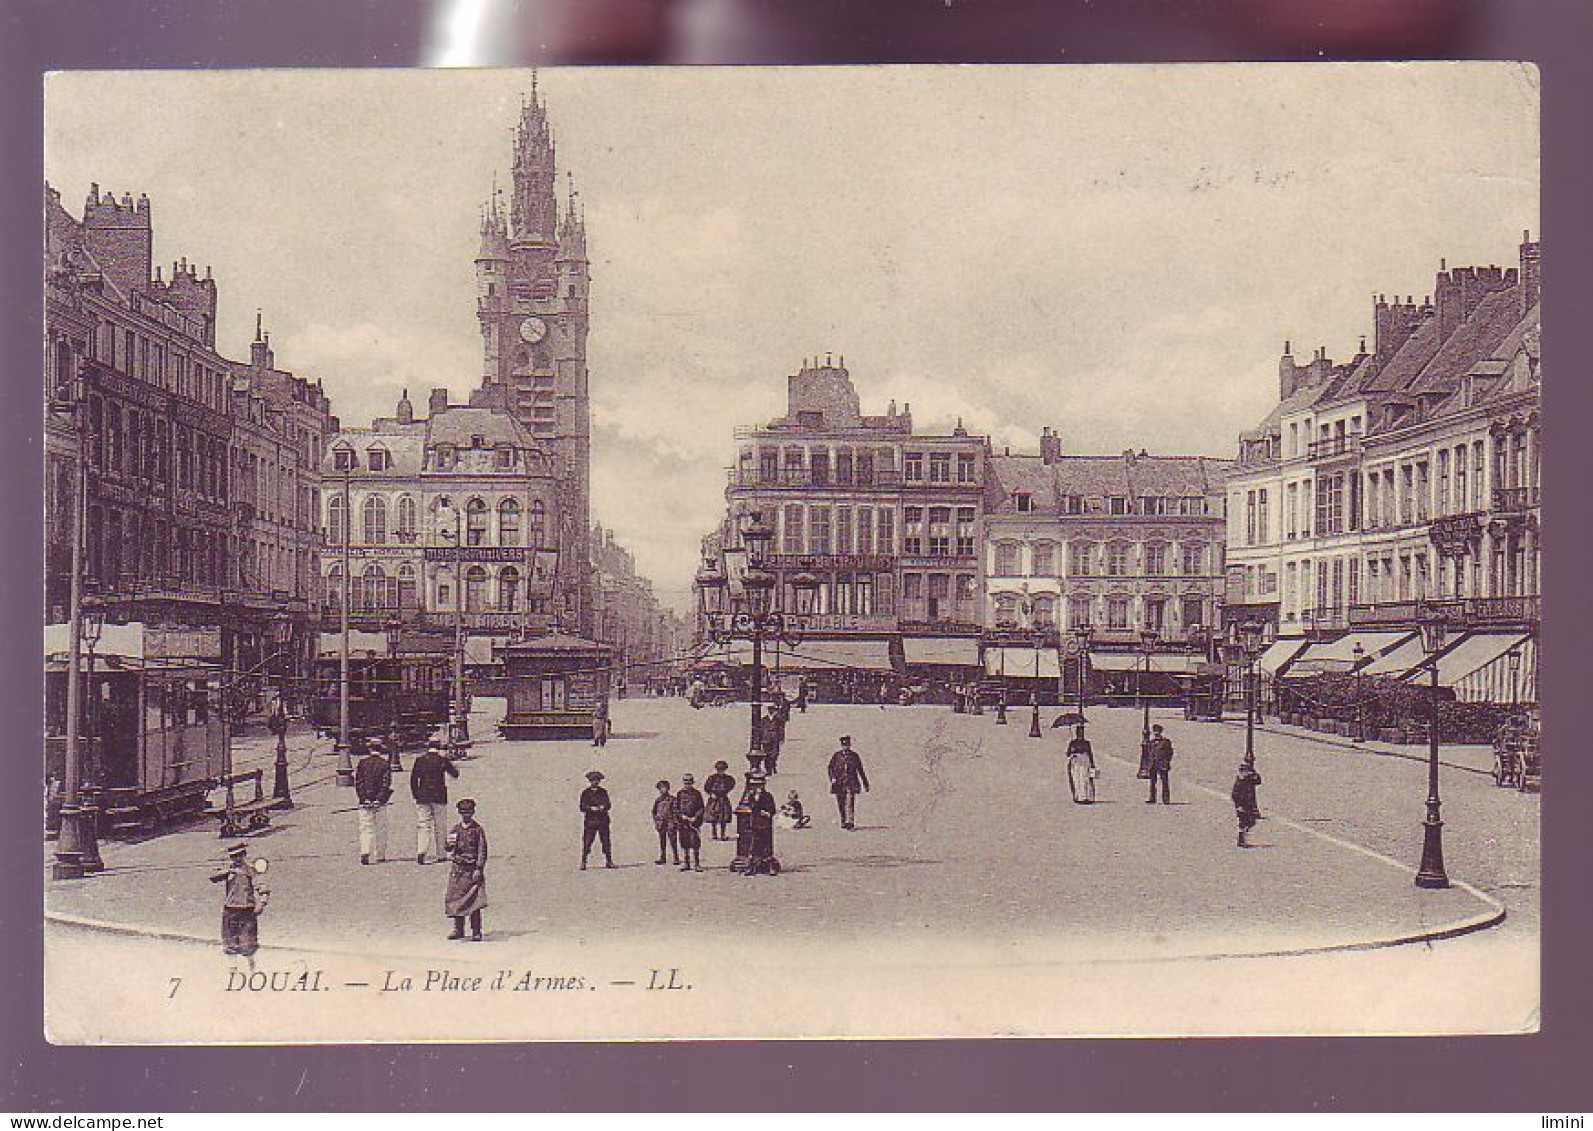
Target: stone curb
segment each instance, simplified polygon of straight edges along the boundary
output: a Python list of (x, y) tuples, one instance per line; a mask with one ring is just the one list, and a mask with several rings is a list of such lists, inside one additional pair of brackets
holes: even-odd
[[(1329, 737), (1320, 733), (1299, 728), (1284, 729), (1280, 726), (1258, 725), (1254, 728), (1258, 732), (1299, 739), (1343, 750), (1425, 763), (1428, 758), (1426, 753), (1418, 754), (1361, 743)], [(1492, 778), (1492, 771), (1445, 760), (1440, 756), (1440, 766)], [(1221, 725), (1242, 730), (1244, 723), (1223, 719)]]

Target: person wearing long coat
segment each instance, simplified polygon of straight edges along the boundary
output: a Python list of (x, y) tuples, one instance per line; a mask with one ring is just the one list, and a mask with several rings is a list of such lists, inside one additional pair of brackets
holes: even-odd
[(778, 807), (773, 796), (767, 789), (765, 776), (758, 771), (747, 774), (746, 788), (735, 812), (740, 822), (738, 852), (744, 861), (743, 875), (774, 874), (771, 863), (774, 857), (774, 822)]
[(842, 829), (855, 829), (855, 811), (856, 797), (859, 791), (869, 791), (870, 785), (860, 757), (851, 744), (851, 737), (842, 735), (840, 739), (841, 747), (832, 754), (827, 768), (831, 792), (836, 798)]
[(732, 818), (732, 807), (729, 797), (735, 786), (735, 778), (727, 773), (728, 764), (722, 760), (714, 764), (715, 772), (705, 779), (704, 790), (707, 796), (705, 819), (710, 828), (712, 839), (719, 841), (728, 840), (727, 830)]
[(482, 941), (482, 912), (488, 905), (485, 878), (485, 867), (489, 856), (486, 832), (474, 819), (476, 804), (472, 799), (463, 799), (456, 804), (461, 820), (449, 834), (448, 841), (451, 852), (451, 868), (445, 895), (445, 914), (453, 920), (453, 930), (447, 937), (452, 940), (464, 939), (465, 918), (469, 917), (472, 941)]
[(1256, 790), (1262, 779), (1252, 763), (1241, 762), (1230, 796), (1234, 804), (1238, 826), (1237, 846), (1241, 848), (1251, 847), (1247, 837), (1259, 818), (1259, 810)]
[(1095, 800), (1095, 780), (1097, 773), (1092, 747), (1085, 735), (1085, 728), (1082, 724), (1076, 726), (1074, 737), (1070, 740), (1067, 750), (1067, 771), (1073, 802), (1080, 804), (1092, 804)]

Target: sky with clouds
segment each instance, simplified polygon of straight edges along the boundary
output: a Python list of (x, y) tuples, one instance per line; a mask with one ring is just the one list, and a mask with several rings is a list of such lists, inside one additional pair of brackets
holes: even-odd
[[(1070, 451), (1232, 454), (1236, 435), (1271, 408), (1282, 341), (1347, 358), (1370, 327), (1373, 292), (1428, 295), (1439, 262), (1514, 265), (1522, 229), (1538, 230), (1537, 72), (1516, 64), (591, 69), (542, 70), (562, 168), (572, 172), (586, 207), (592, 270), (593, 504), (669, 601), (685, 607), (699, 537), (717, 522), (734, 427), (782, 414), (786, 375), (816, 353), (844, 354), (867, 413), (910, 401), (919, 427), (965, 426), (1015, 450), (1032, 450), (1049, 424)], [(323, 380), (343, 421), (357, 425), (439, 385), (462, 400), (480, 378), (473, 267), (481, 203), (510, 167), (510, 133), (531, 74), (516, 70), (75, 73), (53, 76), (47, 89), (46, 175), (75, 215), (90, 185), (151, 196), (157, 264), (180, 257), (213, 266), (220, 290), (219, 347), (243, 358), (261, 307), (280, 366)]]

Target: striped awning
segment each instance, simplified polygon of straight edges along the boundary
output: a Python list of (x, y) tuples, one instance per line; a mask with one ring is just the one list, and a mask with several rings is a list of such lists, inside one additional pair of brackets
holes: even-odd
[(1274, 676), (1287, 665), (1306, 647), (1308, 642), (1302, 638), (1275, 639), (1260, 655), (1257, 660), (1257, 670), (1268, 676)]
[[(1205, 660), (1199, 655), (1179, 653), (1162, 653), (1150, 655), (1149, 671), (1154, 674), (1197, 674)], [(1091, 652), (1090, 664), (1093, 669), (1099, 671), (1146, 671), (1146, 659), (1143, 653), (1103, 653)]]
[[(1523, 669), (1526, 663), (1525, 646), (1533, 640), (1530, 634), (1518, 632), (1474, 632), (1439, 653), (1437, 661), (1440, 686), (1459, 689), (1464, 682), (1496, 664), (1508, 669), (1508, 653), (1520, 647), (1523, 651)], [(1407, 672), (1402, 678), (1408, 682), (1426, 679), (1426, 666), (1422, 665)], [(1479, 691), (1488, 684), (1496, 681), (1484, 677), (1472, 682), (1473, 691)], [(1507, 691), (1501, 701), (1509, 701)]]
[[(765, 669), (796, 670), (815, 672), (857, 670), (890, 672), (894, 670), (887, 639), (804, 639), (794, 649), (785, 645), (765, 644), (762, 650), (762, 662)], [(707, 654), (706, 661), (737, 666), (750, 666), (752, 662), (752, 644), (747, 641), (736, 641), (732, 644)]]

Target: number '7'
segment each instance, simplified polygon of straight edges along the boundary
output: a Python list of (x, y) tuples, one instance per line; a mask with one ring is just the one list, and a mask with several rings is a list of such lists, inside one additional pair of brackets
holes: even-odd
[(174, 998), (177, 991), (180, 986), (181, 980), (179, 977), (173, 977), (169, 979), (171, 985), (171, 989), (168, 995), (168, 999)]

